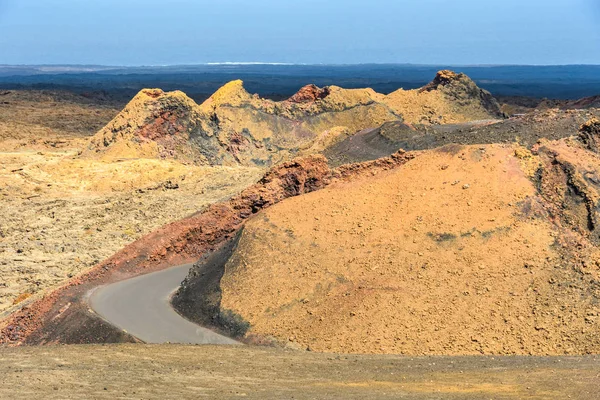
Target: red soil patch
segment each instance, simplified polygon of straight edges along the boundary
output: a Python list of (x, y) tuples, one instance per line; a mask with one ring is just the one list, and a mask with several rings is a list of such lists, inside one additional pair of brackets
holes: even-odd
[(302, 87), (296, 94), (295, 94), (288, 99), (289, 102), (296, 103), (309, 103), (326, 97), (330, 94), (330, 90), (328, 87), (320, 88), (313, 84)]

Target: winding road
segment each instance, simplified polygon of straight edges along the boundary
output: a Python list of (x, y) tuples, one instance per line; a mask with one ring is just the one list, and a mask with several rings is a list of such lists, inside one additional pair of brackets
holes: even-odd
[(232, 339), (190, 322), (178, 314), (172, 307), (170, 303), (170, 297), (187, 275), (192, 264), (186, 264), (118, 282), (95, 289), (89, 299), (91, 309), (108, 322), (147, 343), (215, 344), (240, 344)]

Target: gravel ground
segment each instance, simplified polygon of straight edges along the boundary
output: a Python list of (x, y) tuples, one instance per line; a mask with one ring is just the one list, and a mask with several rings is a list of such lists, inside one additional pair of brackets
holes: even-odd
[(30, 296), (40, 293), (59, 285), (112, 255), (123, 247), (164, 224), (175, 221), (202, 210), (212, 203), (231, 197), (258, 180), (262, 174), (262, 170), (249, 168), (205, 167), (188, 166), (165, 160), (127, 160), (111, 163), (74, 159), (71, 152), (0, 152), (0, 224), (0, 313)]
[(77, 346), (0, 348), (0, 398), (21, 399), (43, 398), (48, 399), (166, 399), (197, 398), (322, 399), (326, 398), (365, 399), (393, 398), (420, 399), (594, 399), (600, 384), (600, 359), (595, 357), (419, 357), (343, 355), (288, 351), (270, 348), (166, 345), (95, 345)]

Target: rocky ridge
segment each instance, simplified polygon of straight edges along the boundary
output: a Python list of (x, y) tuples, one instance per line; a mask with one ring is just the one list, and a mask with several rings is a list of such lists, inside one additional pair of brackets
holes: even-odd
[(181, 92), (165, 93), (158, 89), (143, 89), (125, 108), (122, 112), (92, 139), (83, 155), (109, 158), (174, 158), (188, 163), (218, 165), (249, 165), (268, 166), (300, 154), (303, 150), (315, 148), (314, 143), (324, 136), (334, 136), (340, 132), (355, 132), (379, 126), (388, 121), (418, 122), (432, 124), (504, 117), (498, 105), (488, 92), (480, 89), (465, 74), (455, 74), (449, 71), (441, 71), (431, 84), (419, 90), (397, 91), (388, 95), (379, 94), (371, 89), (345, 89), (335, 86), (320, 88), (313, 85), (305, 86), (289, 99), (277, 102), (248, 93), (240, 80), (227, 83), (200, 106)]

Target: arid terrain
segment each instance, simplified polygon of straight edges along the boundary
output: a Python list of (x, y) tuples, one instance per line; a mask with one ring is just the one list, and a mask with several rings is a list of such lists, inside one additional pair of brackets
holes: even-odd
[[(465, 75), (441, 70), (430, 83), (416, 90), (398, 90), (386, 95), (373, 90), (307, 85), (287, 99), (276, 101), (247, 93), (241, 81), (230, 81), (200, 105), (182, 92), (143, 89), (126, 105), (97, 93), (80, 95), (61, 92), (3, 91), (0, 99), (0, 199), (0, 333), (0, 358), (22, 351), (19, 364), (1, 365), (5, 386), (27, 377), (28, 395), (55, 398), (85, 396), (130, 398), (191, 393), (224, 397), (253, 396), (261, 386), (265, 398), (275, 398), (302, 387), (307, 398), (324, 397), (334, 389), (350, 398), (397, 396), (401, 392), (408, 398), (586, 398), (597, 379), (595, 354), (600, 353), (600, 254), (597, 250), (600, 192), (600, 114), (595, 98), (561, 102), (512, 99), (502, 105)], [(186, 263), (195, 263), (181, 286), (173, 288), (172, 306), (182, 317), (250, 345), (238, 348), (151, 346), (96, 314), (88, 298), (96, 288)], [(131, 380), (148, 378), (149, 368), (170, 382), (133, 392)], [(118, 346), (10, 348), (23, 345), (126, 343)], [(53, 359), (46, 378), (30, 379), (45, 359)], [(98, 368), (94, 387), (86, 371), (93, 362)], [(472, 356), (538, 356), (529, 358), (468, 358)], [(91, 350), (72, 363), (62, 361), (84, 351)], [(587, 356), (579, 359), (538, 358), (546, 356)], [(130, 376), (116, 372), (133, 362)], [(447, 356), (410, 359), (402, 356)], [(165, 359), (149, 359), (156, 351)], [(212, 365), (200, 371), (192, 365)]]
[(96, 94), (79, 95), (63, 91), (38, 91), (0, 90), (0, 151), (24, 150), (71, 149), (81, 147), (89, 136), (96, 132), (117, 115), (123, 104), (117, 101)]
[(377, 127), (385, 122), (398, 121), (432, 124), (465, 122), (484, 119), (499, 119), (504, 116), (499, 105), (490, 93), (481, 89), (467, 76), (449, 71), (440, 71), (431, 83), (419, 89), (407, 91), (400, 89), (387, 95), (377, 93), (371, 89), (345, 89), (335, 86), (319, 88), (314, 85), (305, 86), (287, 100), (273, 101), (248, 93), (240, 80), (229, 82), (199, 105), (180, 91), (166, 93), (157, 89), (142, 90), (110, 123), (96, 134), (83, 152), (84, 157), (105, 159), (126, 158), (168, 158), (201, 165), (229, 165), (270, 166), (297, 155), (318, 151), (325, 146), (363, 129)]
[(581, 125), (592, 118), (600, 116), (600, 108), (590, 108), (575, 110), (562, 110), (558, 109), (536, 110), (530, 113), (501, 120), (480, 120), (463, 123), (439, 125), (421, 124), (408, 124), (398, 121), (386, 123), (374, 129), (367, 129), (324, 146), (322, 152), (328, 159), (330, 164), (337, 166), (351, 162), (372, 160), (389, 155), (401, 148), (407, 150), (419, 150), (430, 149), (450, 144), (462, 144), (467, 145), (501, 143), (517, 143), (529, 149), (542, 139), (560, 139), (573, 135)]
[(170, 399), (183, 398), (316, 399), (333, 398), (356, 399), (391, 399), (404, 398), (413, 400), (438, 399), (561, 400), (565, 399), (586, 400), (595, 398), (600, 381), (597, 357), (540, 358), (536, 357), (412, 357), (371, 355), (367, 356), (324, 354), (251, 347), (138, 345), (53, 346), (10, 348), (0, 349), (0, 397), (15, 399), (78, 399), (82, 398), (105, 399)]
[[(595, 174), (599, 167), (596, 154), (587, 154), (573, 142), (548, 143), (534, 154), (514, 145), (452, 146), (415, 154), (413, 159), (392, 171), (339, 184), (306, 195), (285, 200), (250, 220), (245, 226), (236, 249), (223, 269), (221, 307), (248, 321), (250, 328), (246, 334), (273, 337), (281, 342), (318, 351), (423, 354), (585, 354), (598, 352), (599, 276), (595, 248), (595, 228), (588, 233), (586, 218), (596, 218), (596, 212), (578, 208), (581, 200), (598, 196), (593, 182), (581, 187), (583, 199), (565, 197), (557, 202), (564, 208), (557, 212), (544, 196), (560, 194), (560, 177), (551, 165), (544, 165), (544, 158), (553, 153), (576, 174)], [(568, 248), (567, 235), (575, 236), (585, 248), (578, 251)], [(574, 232), (550, 218), (550, 213), (575, 225)], [(536, 189), (535, 174), (541, 174), (540, 193)], [(586, 267), (567, 256), (572, 250)]]
[(118, 113), (111, 103), (63, 92), (32, 92), (4, 91), (0, 97), (0, 196), (0, 211), (4, 217), (0, 221), (0, 314), (35, 294), (57, 286), (110, 256), (127, 244), (161, 226), (194, 213), (215, 202), (229, 197), (255, 182), (263, 174), (258, 168), (241, 168), (189, 166), (170, 160), (137, 159), (105, 161), (79, 159), (78, 154), (94, 133)]
[(0, 109), (0, 149), (2, 186), (0, 192), (4, 199), (0, 209), (7, 217), (0, 224), (0, 258), (2, 282), (0, 289), (0, 313), (35, 294), (57, 286), (104, 260), (129, 243), (163, 225), (200, 211), (207, 206), (232, 196), (258, 180), (268, 165), (301, 154), (318, 153), (356, 131), (407, 117), (411, 121), (462, 121), (500, 116), (499, 106), (490, 94), (478, 88), (468, 77), (445, 71), (421, 90), (397, 91), (386, 97), (370, 89), (348, 90), (337, 87), (318, 88), (313, 85), (306, 86), (288, 100), (277, 102), (250, 95), (239, 81), (230, 82), (199, 106), (182, 92), (165, 93), (159, 90), (143, 90), (119, 113), (117, 101), (98, 93), (80, 95), (54, 91), (2, 91)]
[(308, 400), (600, 400), (600, 51), (600, 0), (551, 2), (535, 1), (230, 1), (0, 0), (0, 400), (169, 400), (205, 399)]
[(73, 158), (74, 152), (36, 151), (1, 153), (0, 179), (6, 184), (1, 189), (0, 212), (5, 216), (0, 222), (0, 312), (36, 293), (61, 284), (112, 255), (127, 244), (163, 225), (190, 215), (215, 202), (228, 198), (256, 181), (262, 174), (257, 168), (203, 167), (187, 166), (171, 161), (147, 160), (125, 160), (121, 162), (81, 161)]

